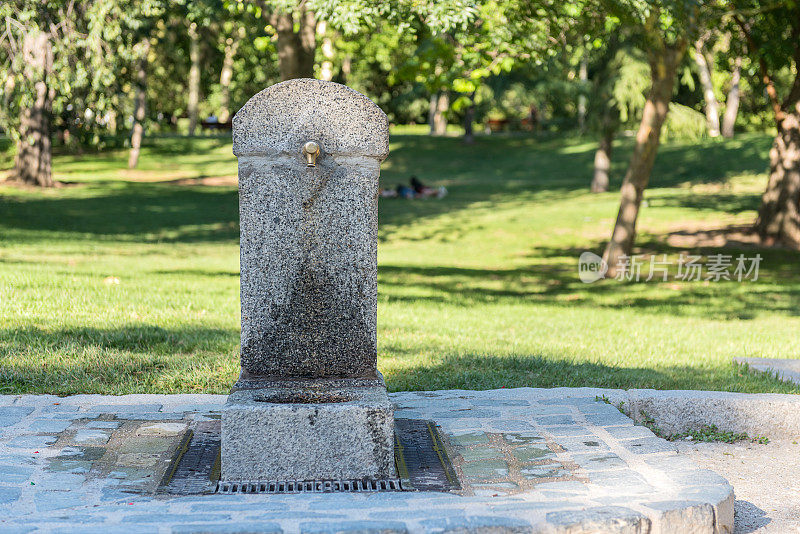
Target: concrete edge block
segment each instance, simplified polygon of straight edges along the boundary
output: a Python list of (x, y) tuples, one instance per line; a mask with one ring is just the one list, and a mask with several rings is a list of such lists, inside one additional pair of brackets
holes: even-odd
[(758, 394), (687, 390), (650, 390), (632, 389), (627, 392), (628, 399), (626, 413), (639, 424), (647, 417), (653, 419), (657, 427), (667, 434), (681, 433), (698, 429), (705, 425), (715, 425), (722, 431), (745, 433), (752, 437), (765, 436), (772, 438), (794, 438), (800, 435), (800, 396), (785, 394)]

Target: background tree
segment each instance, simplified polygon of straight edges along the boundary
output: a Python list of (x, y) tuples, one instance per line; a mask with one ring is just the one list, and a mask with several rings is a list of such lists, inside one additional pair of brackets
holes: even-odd
[(770, 152), (770, 173), (767, 187), (762, 199), (755, 228), (764, 243), (769, 244), (780, 243), (796, 248), (800, 247), (800, 5), (791, 1), (776, 2), (746, 1), (737, 0), (731, 3), (733, 19), (745, 37), (748, 55), (756, 65), (765, 91), (768, 97), (777, 134)]
[(132, 119), (132, 126), (130, 140), (130, 149), (128, 163), (128, 168), (132, 169), (137, 166), (142, 143), (144, 136), (144, 132), (147, 107), (147, 69), (150, 52), (151, 44), (149, 35), (145, 35), (133, 49), (137, 57), (134, 64), (134, 73), (135, 71), (134, 86), (135, 93), (134, 100), (134, 109)]
[(121, 5), (113, 0), (97, 0), (93, 2), (15, 0), (0, 4), (0, 19), (4, 25), (0, 36), (0, 74), (5, 82), (0, 87), (0, 127), (16, 141), (17, 149), (11, 177), (30, 184), (46, 187), (54, 185), (51, 168), (52, 148), (52, 134), (57, 127), (61, 129), (63, 142), (72, 142), (72, 133), (76, 133), (74, 142), (101, 146), (99, 130), (116, 129), (116, 117), (126, 48), (122, 42)]
[(454, 66), (456, 59), (456, 45), (455, 38), (446, 32), (434, 36), (424, 27), (418, 27), (415, 31), (411, 32), (414, 37), (415, 48), (409, 51), (404, 58), (397, 71), (397, 79), (404, 81), (408, 81), (419, 84), (423, 87), (429, 95), (428, 122), (430, 135), (438, 136), (445, 135), (448, 122), (448, 113), (450, 109), (450, 94), (457, 72)]
[(145, 0), (141, 2), (133, 2), (128, 5), (120, 5), (119, 14), (124, 30), (121, 36), (124, 49), (129, 50), (132, 62), (134, 101), (128, 166), (131, 170), (137, 166), (142, 143), (144, 136), (147, 113), (147, 97), (148, 71), (150, 66), (152, 41), (155, 40), (155, 33), (166, 12), (167, 6), (160, 0)]
[(188, 135), (194, 136), (198, 121), (198, 106), (200, 98), (200, 29), (197, 21), (189, 17), (188, 32), (190, 43), (190, 67), (188, 85), (188, 97), (187, 110), (189, 118)]
[(234, 61), (237, 55), (240, 45), (246, 34), (243, 26), (232, 24), (229, 30), (222, 33), (222, 39), (224, 39), (223, 52), (223, 61), (219, 79), (220, 92), (219, 115), (220, 122), (225, 123), (231, 118), (230, 97), (230, 88), (233, 75), (233, 71)]
[(620, 206), (612, 234), (603, 256), (609, 267), (608, 276), (615, 276), (623, 256), (631, 255), (634, 242), (638, 215), (644, 191), (648, 184), (659, 145), (662, 127), (667, 116), (678, 69), (686, 51), (688, 43), (694, 40), (697, 30), (698, 11), (695, 3), (690, 1), (666, 2), (640, 2), (633, 0), (626, 2), (608, 1), (609, 12), (619, 17), (621, 23), (635, 32), (639, 45), (647, 55), (650, 73), (650, 85), (635, 143), (634, 150), (622, 184)]
[(706, 51), (709, 40), (712, 36), (712, 32), (706, 29), (694, 43), (693, 57), (697, 66), (705, 103), (705, 111), (708, 127), (709, 136), (716, 137), (720, 135), (719, 103), (716, 97), (712, 76), (714, 65), (713, 58), (707, 55)]
[[(201, 31), (204, 36), (201, 40), (201, 72), (209, 73), (200, 77), (199, 94), (203, 96), (198, 105), (198, 116), (215, 115), (222, 124), (228, 122), (232, 114), (253, 94), (279, 80), (276, 50), (275, 45), (260, 16), (256, 17), (254, 10), (240, 2), (205, 0), (208, 13)], [(175, 74), (171, 77), (177, 80), (186, 80), (187, 66), (191, 65), (187, 55), (174, 65)], [(182, 114), (184, 109), (188, 110), (185, 87), (181, 85), (175, 100), (186, 103), (186, 107), (177, 108), (169, 113)], [(162, 106), (166, 95), (152, 95)]]
[(612, 34), (599, 54), (597, 59), (593, 66), (594, 72), (592, 90), (590, 96), (590, 115), (600, 138), (594, 158), (594, 167), (590, 190), (594, 193), (608, 192), (613, 144), (620, 121), (620, 106), (627, 111), (628, 107), (616, 94), (634, 87), (634, 97), (638, 97), (641, 93), (635, 89), (637, 85), (619, 74), (624, 71), (620, 63), (626, 56), (621, 53), (621, 46), (617, 34)]
[(41, 2), (24, 0), (13, 0), (0, 4), (0, 17), (3, 23), (3, 32), (0, 36), (0, 72), (4, 81), (2, 87), (2, 112), (0, 116), (0, 125), (16, 140), (17, 150), (10, 178), (42, 187), (53, 187), (52, 168), (52, 116), (64, 107), (75, 72), (71, 63), (77, 59), (81, 44), (78, 39), (78, 20), (74, 2), (68, 1)]
[[(530, 63), (537, 65), (548, 64), (559, 67), (569, 66), (568, 70), (584, 60), (585, 50), (580, 44), (584, 39), (586, 25), (581, 22), (592, 11), (591, 7), (582, 3), (570, 3), (543, 1), (531, 2), (512, 0), (492, 0), (480, 4), (467, 24), (455, 25), (452, 31), (453, 51), (453, 60), (448, 78), (452, 80), (451, 93), (459, 95), (452, 105), (455, 112), (462, 111), (464, 127), (464, 142), (471, 143), (474, 137), (473, 124), (483, 87), (490, 78), (495, 78), (521, 68)], [(579, 101), (584, 89), (581, 85), (572, 101)]]
[(530, 58), (531, 39), (523, 32), (514, 32), (519, 28), (519, 24), (513, 24), (512, 19), (519, 16), (519, 12), (503, 2), (490, 1), (480, 6), (473, 21), (455, 34), (454, 67), (456, 74), (453, 81), (452, 89), (461, 96), (452, 104), (455, 110), (463, 109), (464, 142), (470, 144), (474, 142), (473, 124), (475, 117), (476, 95), (487, 78), (512, 70), (518, 61), (524, 61)]
[(740, 97), (740, 86), (742, 62), (742, 55), (737, 55), (734, 59), (729, 88), (727, 93), (726, 102), (721, 129), (721, 133), (724, 137), (729, 139), (734, 137), (736, 119), (738, 114)]
[[(277, 47), (280, 73), (283, 80), (295, 78), (312, 78), (314, 74), (314, 67), (316, 47), (316, 20), (315, 15), (306, 1), (301, 0), (294, 9), (286, 10), (274, 10), (269, 15), (269, 23), (275, 30), (277, 37)], [(266, 14), (266, 9), (262, 8)]]

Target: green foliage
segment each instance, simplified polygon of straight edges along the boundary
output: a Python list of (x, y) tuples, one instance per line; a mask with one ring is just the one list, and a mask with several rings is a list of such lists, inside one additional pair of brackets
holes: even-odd
[[(12, 0), (0, 3), (0, 20), (3, 24), (0, 40), (0, 78), (3, 82), (0, 86), (0, 127), (14, 137), (18, 136), (19, 117), (22, 110), (33, 106), (36, 94), (35, 85), (45, 80), (55, 93), (51, 108), (56, 114), (70, 106), (69, 94), (74, 88), (90, 85), (89, 68), (79, 59), (86, 56), (90, 45), (95, 41), (96, 31), (85, 38), (81, 34), (91, 17), (79, 17), (70, 1), (37, 2), (32, 0)], [(46, 59), (38, 61), (34, 58), (42, 54), (48, 55)], [(59, 22), (63, 23), (57, 28), (52, 27)]]
[(602, 9), (607, 11), (612, 22), (631, 29), (641, 49), (647, 52), (660, 50), (668, 46), (674, 46), (693, 41), (699, 32), (701, 21), (716, 14), (715, 4), (698, 0), (598, 0)]
[(656, 423), (654, 418), (644, 411), (640, 411), (639, 414), (640, 419), (639, 424), (648, 428), (657, 436), (670, 441), (686, 440), (697, 442), (715, 442), (734, 443), (740, 441), (747, 441), (760, 444), (769, 444), (769, 438), (764, 436), (751, 437), (746, 433), (737, 433), (729, 431), (721, 431), (715, 424), (707, 425), (702, 425), (698, 430), (689, 430), (681, 433), (669, 434), (665, 433)]
[(757, 74), (757, 79), (762, 83), (757, 87), (765, 89), (773, 116), (773, 121), (778, 120), (780, 115), (786, 112), (796, 113), (795, 109), (800, 99), (800, 52), (797, 44), (800, 40), (800, 4), (795, 0), (730, 0), (726, 5), (733, 30), (744, 37), (747, 53)]
[[(169, 5), (161, 0), (128, 1), (98, 0), (92, 2), (17, 0), (0, 4), (0, 16), (5, 22), (6, 31), (0, 37), (0, 54), (4, 59), (0, 64), (0, 73), (7, 82), (0, 88), (0, 127), (13, 136), (17, 135), (18, 118), (22, 109), (30, 106), (35, 93), (33, 87), (37, 81), (46, 80), (47, 87), (53, 96), (52, 111), (56, 128), (71, 131), (75, 142), (84, 145), (102, 146), (102, 134), (106, 133), (110, 112), (121, 116), (130, 105), (126, 95), (132, 92), (130, 75), (132, 62), (143, 53), (142, 39), (154, 38), (159, 29), (166, 34), (162, 19), (168, 15)], [(52, 47), (52, 67), (43, 72), (35, 72), (23, 47), (25, 36), (47, 33)]]
[[(619, 108), (622, 124), (631, 126), (640, 114), (648, 84), (646, 51), (680, 39), (690, 39), (699, 21), (707, 21), (721, 10), (690, 1), (588, 0), (577, 2), (502, 0), (459, 0), (370, 2), (366, 0), (307, 0), (317, 18), (328, 22), (327, 36), (334, 40), (334, 80), (349, 84), (372, 98), (397, 122), (426, 121), (430, 95), (443, 90), (451, 94), (450, 119), (458, 119), (470, 107), (479, 121), (489, 116), (520, 121), (534, 105), (545, 129), (574, 128), (579, 97), (588, 96), (592, 125), (608, 105)], [(187, 25), (196, 22), (201, 38), (201, 116), (217, 113), (223, 96), (219, 76), (227, 38), (244, 30), (229, 91), (233, 111), (255, 92), (279, 80), (273, 30), (264, 15), (276, 10), (295, 10), (296, 0), (111, 1), (79, 2), (69, 16), (63, 11), (72, 3), (66, 0), (46, 3), (50, 18), (67, 22), (54, 45), (55, 72), (50, 79), (56, 95), (53, 107), (56, 129), (69, 129), (73, 143), (100, 147), (126, 129), (132, 110), (134, 64), (142, 53), (142, 38), (151, 42), (148, 58), (148, 127), (153, 130), (175, 130), (177, 118), (186, 115), (189, 61)], [(31, 73), (25, 71), (26, 64), (4, 47), (0, 71), (8, 82), (3, 85), (0, 124), (13, 135), (21, 106), (32, 99)], [(2, 4), (0, 14), (35, 29), (37, 1), (16, 0)], [(746, 62), (742, 86), (751, 98), (742, 100), (743, 122), (760, 125), (757, 87), (750, 91), (747, 80), (756, 74), (754, 62)], [(697, 90), (689, 90), (694, 78), (686, 72), (676, 102), (700, 110)], [(741, 38), (723, 46), (722, 39), (712, 39), (720, 63), (741, 48)], [(590, 83), (577, 80), (577, 65), (584, 56), (590, 61)], [(775, 74), (778, 85), (791, 85), (791, 69), (786, 65)], [(682, 120), (672, 130), (693, 135), (690, 121)], [(715, 80), (721, 97), (727, 78), (719, 73)], [(766, 21), (756, 35), (764, 36), (774, 22)], [(108, 132), (111, 114), (116, 114), (117, 130)], [(739, 11), (747, 16), (757, 2), (752, 1)], [(12, 23), (6, 37), (17, 31)]]
[(637, 423), (647, 428), (657, 436), (666, 439), (669, 437), (657, 426), (655, 419), (646, 412), (642, 410), (639, 413), (640, 421)]
[(728, 9), (728, 15), (744, 24), (752, 40), (752, 45), (745, 38), (746, 50), (751, 56), (765, 61), (767, 69), (771, 72), (777, 72), (796, 65), (797, 43), (800, 36), (800, 4), (794, 0), (728, 0), (725, 5)]
[(650, 86), (650, 68), (645, 59), (643, 53), (635, 49), (623, 49), (617, 53), (608, 68), (617, 74), (610, 79), (612, 103), (619, 110), (621, 123), (631, 124), (639, 118), (646, 102), (646, 93)]
[(706, 118), (704, 114), (689, 107), (671, 101), (668, 115), (662, 130), (662, 137), (665, 139), (696, 141), (707, 137), (707, 129)]
[[(337, 54), (342, 58), (339, 62), (340, 67), (334, 77), (334, 81), (340, 81), (371, 97), (387, 114), (392, 122), (406, 123), (425, 119), (428, 106), (428, 87), (415, 77), (415, 67), (426, 60), (426, 54), (415, 55), (418, 45), (417, 36), (400, 30), (395, 26), (384, 22), (375, 33), (368, 38), (364, 35), (357, 38), (340, 37), (335, 40)], [(349, 73), (342, 72), (341, 65), (346, 61), (349, 67)]]
[(760, 444), (769, 444), (769, 438), (762, 436), (751, 437), (746, 433), (737, 433), (729, 431), (720, 431), (717, 426), (713, 425), (703, 425), (697, 430), (692, 430), (671, 435), (667, 438), (671, 441), (686, 439), (697, 442), (715, 442), (734, 443), (740, 441), (747, 441)]

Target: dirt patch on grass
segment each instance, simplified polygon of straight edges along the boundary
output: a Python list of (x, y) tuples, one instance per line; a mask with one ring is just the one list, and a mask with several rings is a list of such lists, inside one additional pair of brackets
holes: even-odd
[(688, 222), (682, 225), (682, 229), (667, 233), (664, 237), (665, 242), (673, 247), (690, 249), (703, 248), (717, 248), (726, 247), (749, 248), (764, 247), (758, 235), (752, 231), (751, 225), (734, 224), (720, 227), (718, 223)]
[[(0, 173), (0, 185), (21, 190), (34, 191), (42, 191), (41, 187), (27, 183), (11, 179), (8, 177), (8, 173)], [(77, 187), (87, 185), (83, 183), (54, 180), (53, 188), (59, 189), (60, 188)]]
[(172, 185), (187, 186), (195, 186), (199, 185), (210, 186), (238, 186), (238, 179), (237, 175), (226, 175), (222, 176), (205, 177), (193, 178), (185, 178), (166, 182)]
[(185, 179), (191, 172), (184, 170), (176, 170), (172, 171), (156, 170), (121, 169), (117, 172), (120, 178), (127, 181), (140, 182), (170, 182), (181, 179)]
[[(164, 185), (191, 186), (219, 186), (238, 187), (238, 175), (209, 176), (192, 178), (186, 177), (187, 173), (182, 171), (168, 172), (154, 171), (120, 170), (119, 175), (123, 181)], [(41, 190), (38, 186), (33, 185), (9, 179), (9, 171), (0, 171), (0, 185), (17, 188), (23, 190)], [(55, 180), (54, 188), (85, 186), (89, 183)]]

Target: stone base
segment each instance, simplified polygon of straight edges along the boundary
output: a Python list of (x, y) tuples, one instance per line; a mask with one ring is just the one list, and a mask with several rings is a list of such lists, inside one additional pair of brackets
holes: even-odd
[(396, 477), (394, 458), (394, 428), (393, 407), (383, 385), (357, 386), (348, 387), (347, 383), (340, 380), (314, 387), (294, 382), (274, 383), (262, 388), (235, 391), (229, 396), (222, 413), (221, 480), (226, 481), (245, 481), (364, 479), (383, 479)]
[[(797, 503), (786, 474), (800, 455), (800, 445), (792, 444), (798, 433), (744, 455), (745, 445), (716, 444), (710, 451), (675, 454), (674, 445), (655, 437), (646, 427), (636, 426), (615, 407), (619, 399), (632, 400), (663, 395), (664, 406), (678, 393), (707, 398), (706, 413), (713, 423), (716, 410), (742, 408), (751, 402), (770, 412), (776, 425), (800, 413), (800, 399), (797, 395), (561, 388), (553, 389), (511, 388), (489, 391), (423, 391), (390, 394), (397, 419), (436, 419), (463, 488), (459, 494), (429, 491), (325, 493), (266, 496), (201, 495), (212, 483), (211, 465), (186, 452), (186, 465), (204, 470), (182, 480), (193, 485), (193, 495), (152, 494), (162, 468), (152, 450), (170, 451), (176, 435), (185, 424), (198, 437), (208, 431), (206, 447), (217, 441), (217, 416), (224, 407), (226, 396), (193, 394), (100, 396), (0, 395), (0, 512), (0, 532), (26, 532), (38, 525), (51, 531), (112, 533), (127, 530), (190, 532), (406, 532), (513, 533), (521, 532), (586, 534), (602, 532), (695, 533), (733, 533), (734, 489), (721, 477), (697, 467), (691, 457), (710, 461), (737, 477), (737, 524), (746, 531), (768, 522), (774, 532), (797, 532)], [(749, 512), (757, 507), (766, 511), (764, 516)], [(779, 425), (760, 429), (770, 435)], [(607, 397), (614, 405), (596, 401)]]

